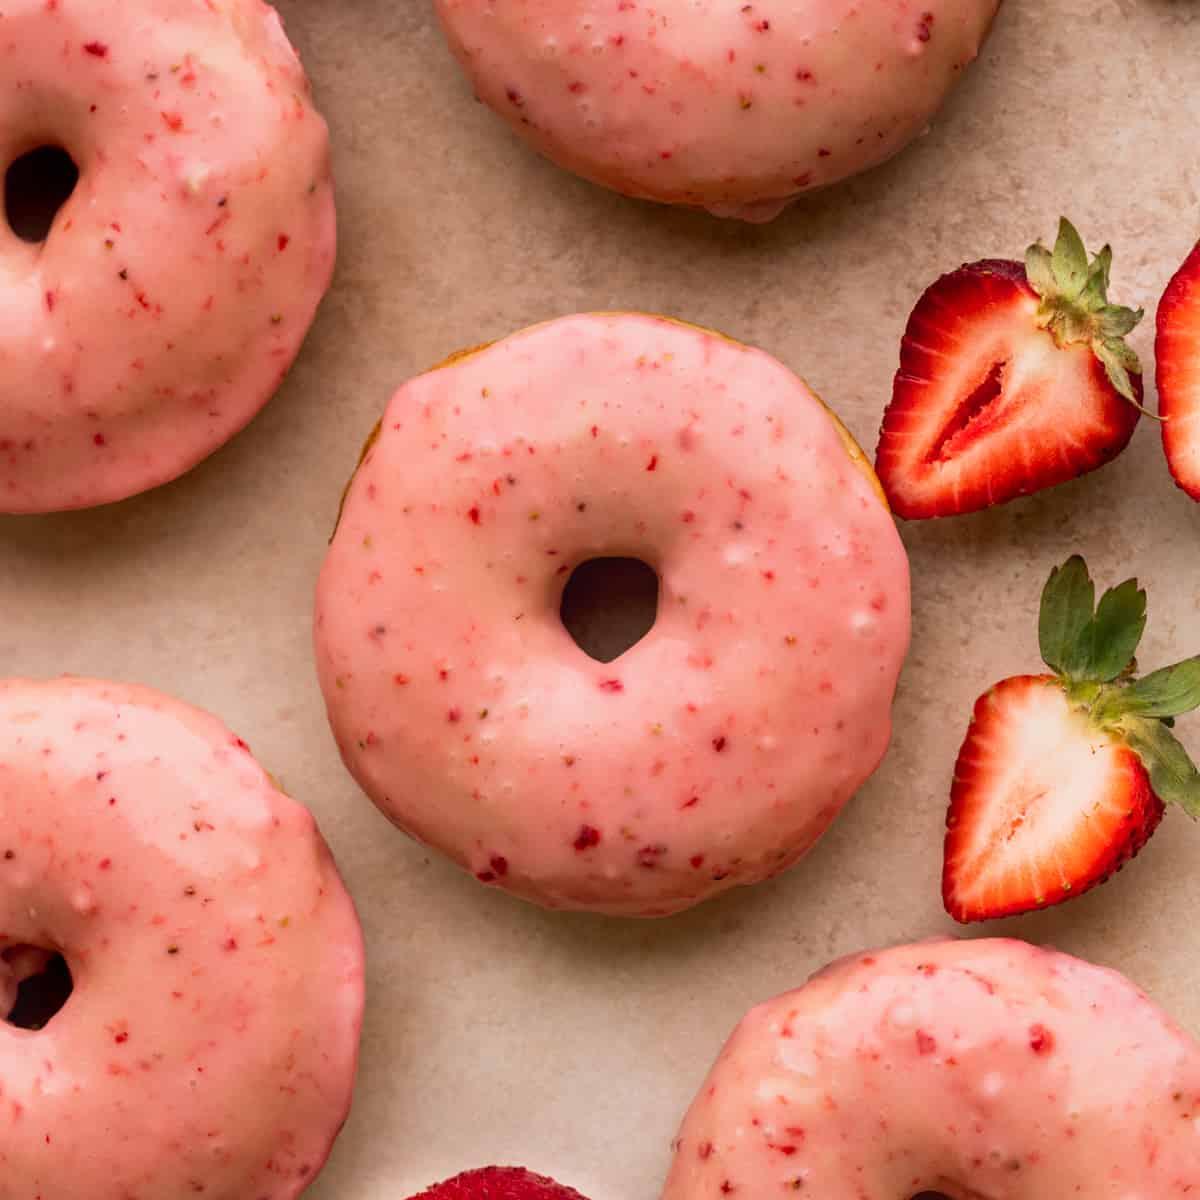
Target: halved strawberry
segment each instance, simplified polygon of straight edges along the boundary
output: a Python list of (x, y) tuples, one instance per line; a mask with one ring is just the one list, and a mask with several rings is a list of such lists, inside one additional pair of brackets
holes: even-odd
[(1059, 903), (1104, 881), (1140, 850), (1162, 819), (1165, 801), (1178, 804), (1193, 818), (1200, 816), (1200, 774), (1170, 730), (1176, 716), (1200, 706), (1200, 655), (1136, 680), (1134, 655), (1145, 626), (1146, 595), (1132, 579), (1105, 593), (1098, 606), (1085, 563), (1077, 555), (1051, 573), (1042, 597), (1039, 637), (1043, 659), (1055, 674), (1008, 677), (979, 698), (955, 767), (944, 850), (943, 897), (948, 914), (963, 923), (1015, 914)]
[(958, 757), (947, 824), (943, 893), (948, 912), (961, 922), (1004, 916), (1055, 904), (1106, 879), (1139, 850), (1160, 821), (1164, 806), (1152, 790), (1140, 758), (1117, 738), (1096, 727), (1068, 699), (1066, 691), (1054, 676), (1017, 676), (1003, 681), (978, 699), (968, 734)]
[(1200, 500), (1200, 247), (1199, 243), (1170, 282), (1159, 306), (1156, 325), (1156, 378), (1159, 395), (1159, 413), (1163, 420), (1163, 440), (1169, 467), (1176, 481), (1193, 499)]
[(908, 322), (890, 404), (884, 414), (875, 468), (895, 513), (914, 520), (975, 511), (1067, 481), (1107, 463), (1127, 445), (1139, 418), (1143, 393), (1138, 358), (1122, 339), (1139, 323), (1143, 312), (1108, 304), (1107, 295), (1112, 254), (1108, 245), (1090, 261), (1077, 231), (1063, 219), (1053, 254), (1039, 243), (1028, 249), (1025, 264), (998, 259), (968, 264), (936, 281), (922, 296)]

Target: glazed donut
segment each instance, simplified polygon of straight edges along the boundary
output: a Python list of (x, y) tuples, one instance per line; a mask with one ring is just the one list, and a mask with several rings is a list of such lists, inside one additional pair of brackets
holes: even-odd
[(1200, 1048), (1121, 975), (1065, 955), (1009, 940), (917, 944), (837, 962), (806, 985), (751, 1010), (728, 1041), (681, 1126), (663, 1200), (725, 1200), (729, 1197), (778, 1195), (906, 1197), (931, 1190), (952, 1197), (1161, 1197), (1184, 1193), (1200, 1176)]
[(631, 0), (599, 6), (580, 0), (437, 0), (437, 11), (452, 50), (480, 97), (546, 157), (592, 181), (634, 197), (705, 208), (718, 215), (769, 221), (796, 195), (843, 179), (889, 159), (923, 131), (986, 37), (1000, 0), (808, 0), (800, 4), (766, 0), (741, 5), (702, 0), (666, 0), (656, 5)]
[(10, 0), (0, 13), (0, 72), (14, 83), (0, 94), (0, 171), (39, 146), (63, 147), (79, 169), (78, 183), (41, 244), (22, 242), (0, 213), (0, 512), (21, 513), (79, 508), (117, 500), (171, 480), (217, 449), (252, 418), (281, 383), (298, 350), (331, 278), (335, 251), (335, 222), (326, 125), (311, 105), (307, 80), (273, 10), (260, 0), (90, 0), (86, 3)]
[[(2, 1196), (20, 1198), (87, 1196), (96, 1200), (204, 1195), (207, 1200), (292, 1200), (315, 1178), (349, 1109), (363, 1004), (363, 945), (356, 913), (309, 813), (278, 790), (241, 742), (213, 717), (144, 688), (68, 678), (56, 682), (0, 681), (0, 1109), (4, 1124)], [(41, 970), (54, 950), (66, 959), (75, 985), (64, 1007), (38, 1032), (7, 1023), (21, 981)]]
[[(350, 486), (317, 589), (315, 643), (320, 680), (338, 747), (359, 784), (396, 824), (494, 886), (547, 906), (634, 915), (666, 915), (735, 885), (770, 877), (799, 859), (878, 764), (890, 737), (890, 705), (910, 632), (907, 558), (870, 467), (848, 434), (799, 379), (773, 358), (703, 330), (645, 314), (590, 314), (534, 327), (407, 383), (395, 396)], [(641, 558), (659, 575), (658, 619), (649, 634), (613, 662), (599, 663), (574, 644), (558, 613), (564, 586), (576, 564), (604, 556)]]

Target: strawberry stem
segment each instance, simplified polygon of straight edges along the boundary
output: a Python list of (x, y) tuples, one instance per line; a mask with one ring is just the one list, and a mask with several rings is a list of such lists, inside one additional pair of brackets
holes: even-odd
[(1095, 726), (1123, 741), (1139, 757), (1150, 776), (1152, 787), (1162, 800), (1180, 805), (1192, 818), (1200, 818), (1200, 773), (1170, 728), (1175, 717), (1200, 708), (1200, 654), (1137, 679), (1135, 655), (1146, 625), (1146, 594), (1132, 578), (1105, 592), (1096, 606), (1094, 585), (1084, 561), (1078, 554), (1052, 570), (1043, 591), (1039, 619), (1039, 641), (1043, 659), (1055, 673), (1071, 704), (1084, 712)]
[(1130, 376), (1142, 374), (1140, 359), (1124, 339), (1144, 318), (1144, 310), (1109, 304), (1108, 295), (1112, 258), (1111, 246), (1106, 245), (1090, 261), (1081, 235), (1065, 217), (1061, 219), (1053, 252), (1038, 242), (1027, 248), (1025, 264), (1028, 281), (1039, 298), (1038, 323), (1051, 334), (1060, 348), (1075, 344), (1087, 344), (1102, 365), (1114, 390), (1143, 414), (1159, 419), (1141, 404)]

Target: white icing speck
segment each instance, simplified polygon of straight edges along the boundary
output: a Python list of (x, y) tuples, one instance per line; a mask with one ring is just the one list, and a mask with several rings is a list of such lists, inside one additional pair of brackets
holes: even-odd
[(983, 1096), (990, 1098), (998, 1097), (1007, 1085), (1003, 1076), (996, 1072), (990, 1072), (981, 1079), (980, 1090)]
[(205, 163), (193, 163), (184, 171), (183, 180), (184, 187), (191, 195), (198, 195), (211, 174), (211, 167)]
[(851, 628), (856, 632), (861, 634), (867, 632), (873, 628), (874, 624), (874, 620), (870, 614), (861, 610), (853, 613), (851, 617)]

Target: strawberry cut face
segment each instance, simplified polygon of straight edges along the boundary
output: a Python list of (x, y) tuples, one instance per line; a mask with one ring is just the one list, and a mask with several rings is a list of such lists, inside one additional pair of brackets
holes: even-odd
[[(1020, 263), (987, 259), (946, 275), (926, 291), (910, 318), (901, 347), (900, 363), (877, 449), (876, 470), (897, 516), (913, 519), (973, 512), (1068, 480), (1107, 463), (1126, 446), (1138, 421), (1138, 410), (1118, 394), (1091, 348), (1084, 342), (1060, 346), (1051, 332), (1038, 324), (1039, 300)], [(1133, 381), (1140, 402), (1140, 381)]]
[(1119, 740), (1096, 727), (1068, 699), (1061, 682), (1051, 676), (1018, 676), (1003, 681), (980, 698), (956, 765), (946, 834), (943, 896), (948, 913), (961, 922), (1015, 914), (1054, 904), (1103, 882), (1142, 847), (1162, 818), (1163, 804), (1150, 787), (1147, 771), (1136, 754)]
[(1156, 338), (1156, 374), (1159, 393), (1159, 413), (1164, 418), (1163, 441), (1169, 467), (1176, 481), (1193, 499), (1200, 500), (1200, 248), (1198, 244), (1169, 285), (1158, 308)]

